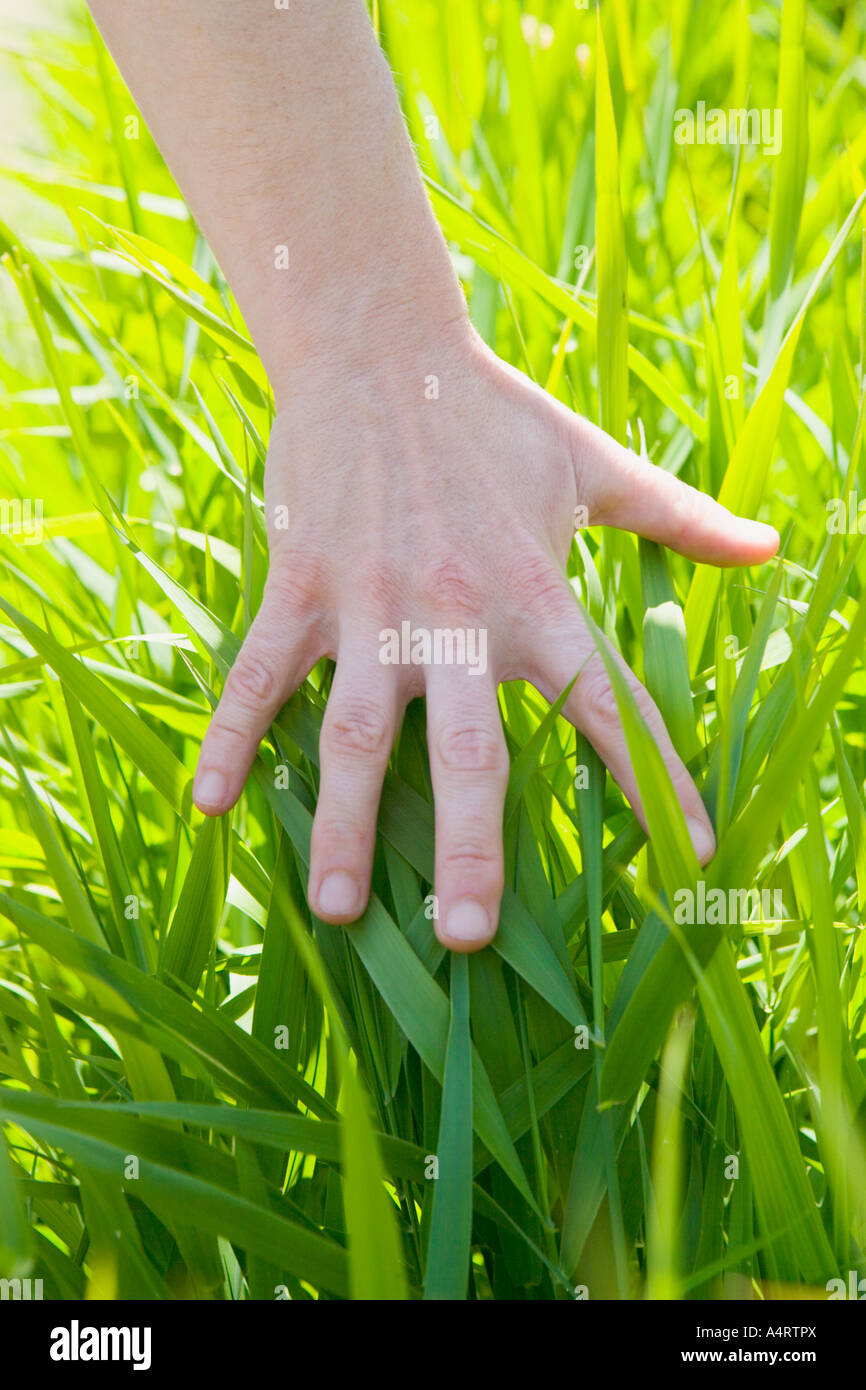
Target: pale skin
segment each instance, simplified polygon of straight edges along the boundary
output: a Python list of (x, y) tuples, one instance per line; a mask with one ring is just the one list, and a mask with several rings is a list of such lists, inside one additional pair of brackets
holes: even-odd
[[(359, 918), (368, 900), (380, 792), (391, 748), (409, 699), (425, 695), (435, 809), (436, 935), (454, 951), (475, 951), (493, 939), (503, 885), (502, 819), (509, 764), (496, 695), (500, 682), (523, 677), (551, 701), (581, 671), (563, 712), (597, 749), (646, 829), (645, 817), (610, 684), (564, 574), (578, 504), (587, 507), (591, 523), (638, 532), (698, 561), (727, 566), (763, 563), (779, 545), (773, 528), (740, 517), (626, 450), (497, 358), (471, 329), (464, 299), (422, 185), (388, 70), (360, 0), (292, 0), (287, 11), (262, 0), (90, 0), (90, 8), (234, 292), (267, 371), (278, 407), (264, 475), (271, 561), (265, 594), (202, 743), (194, 786), (195, 803), (206, 815), (224, 814), (237, 801), (269, 724), (323, 655), (337, 662), (321, 734), (321, 782), (312, 835), (308, 901), (321, 920), (345, 925)], [(409, 620), (413, 628), (487, 629), (487, 672), (471, 676), (467, 666), (382, 664), (380, 634)], [(695, 784), (675, 751), (650, 695), (620, 661), (667, 766), (702, 864), (715, 852), (714, 833)], [(289, 248), (289, 270), (275, 268), (275, 247)], [(289, 529), (277, 528), (278, 509), (288, 507)], [(430, 377), (438, 378), (438, 399), (427, 398)]]

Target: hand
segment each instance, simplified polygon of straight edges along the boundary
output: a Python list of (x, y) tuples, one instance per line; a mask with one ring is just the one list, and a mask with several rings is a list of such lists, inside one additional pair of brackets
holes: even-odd
[[(436, 935), (452, 950), (471, 951), (488, 943), (496, 931), (503, 880), (502, 819), (509, 764), (497, 702), (498, 683), (525, 677), (550, 701), (582, 670), (563, 711), (604, 759), (645, 829), (646, 822), (611, 686), (564, 573), (577, 505), (586, 506), (591, 522), (635, 531), (697, 560), (723, 565), (759, 563), (775, 553), (779, 537), (771, 527), (735, 517), (717, 503), (625, 450), (494, 356), (462, 319), (432, 334), (399, 335), (389, 355), (308, 363), (282, 398), (270, 441), (265, 483), (271, 565), (263, 599), (202, 745), (195, 786), (195, 802), (206, 814), (222, 814), (237, 800), (269, 723), (322, 655), (336, 659), (336, 672), (321, 731), (321, 784), (312, 835), (309, 899), (315, 914), (331, 923), (349, 923), (363, 913), (369, 894), (379, 796), (392, 744), (408, 700), (425, 693), (435, 812)], [(699, 795), (648, 693), (620, 661), (673, 781), (701, 863), (714, 853), (714, 833)], [(435, 633), (448, 629), (459, 664), (436, 664)], [(405, 623), (425, 664), (406, 662)], [(278, 530), (279, 508), (289, 508), (290, 528)], [(432, 646), (426, 653), (417, 636), (424, 629)]]

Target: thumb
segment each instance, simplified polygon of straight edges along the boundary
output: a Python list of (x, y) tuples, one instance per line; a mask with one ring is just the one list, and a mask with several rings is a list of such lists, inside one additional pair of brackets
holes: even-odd
[(750, 565), (766, 562), (778, 549), (779, 536), (774, 527), (736, 515), (710, 497), (616, 443), (609, 435), (579, 416), (573, 420), (577, 436), (575, 452), (579, 492), (581, 479), (590, 495), (587, 504), (592, 525), (609, 525), (657, 541), (693, 560), (723, 566)]

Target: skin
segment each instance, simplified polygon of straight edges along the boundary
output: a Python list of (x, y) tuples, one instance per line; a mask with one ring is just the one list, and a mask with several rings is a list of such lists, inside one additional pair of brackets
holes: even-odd
[[(270, 564), (264, 597), (202, 744), (194, 787), (195, 802), (206, 815), (223, 814), (237, 801), (267, 727), (321, 656), (335, 658), (336, 672), (321, 731), (321, 784), (312, 835), (309, 902), (324, 921), (350, 924), (363, 912), (369, 893), (379, 796), (391, 748), (408, 700), (425, 694), (435, 809), (437, 936), (454, 951), (478, 950), (495, 935), (503, 883), (502, 821), (509, 762), (496, 698), (499, 682), (524, 677), (550, 701), (580, 672), (563, 712), (597, 749), (645, 827), (646, 822), (609, 681), (564, 574), (576, 507), (585, 506), (591, 523), (635, 531), (699, 561), (720, 565), (760, 564), (777, 550), (773, 528), (740, 517), (624, 449), (496, 357), (476, 335), (418, 172), (388, 70), (360, 0), (293, 0), (286, 11), (259, 0), (150, 0), (144, 20), (138, 0), (90, 0), (91, 10), (236, 296), (273, 386), (277, 408), (264, 476)], [(487, 670), (473, 675), (467, 665), (384, 665), (380, 634), (408, 621), (413, 629), (460, 628), (486, 632)], [(617, 656), (668, 768), (702, 864), (716, 848), (710, 819), (648, 693)], [(289, 269), (276, 268), (278, 246), (288, 248)]]

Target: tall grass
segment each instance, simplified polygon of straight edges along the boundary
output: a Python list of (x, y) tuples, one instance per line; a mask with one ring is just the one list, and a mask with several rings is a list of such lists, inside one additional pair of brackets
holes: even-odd
[[(3, 736), (0, 871), (0, 1275), (42, 1277), (47, 1296), (167, 1299), (769, 1297), (793, 1286), (822, 1299), (830, 1279), (866, 1269), (866, 935), (865, 561), (856, 513), (862, 484), (866, 318), (863, 10), (734, 0), (604, 4), (599, 15), (568, 0), (442, 4), (379, 0), (376, 14), (437, 214), (454, 250), (477, 328), (501, 355), (662, 466), (785, 533), (781, 558), (759, 571), (715, 572), (616, 532), (580, 531), (568, 566), (577, 598), (650, 686), (718, 828), (719, 853), (701, 875), (663, 766), (621, 680), (616, 691), (654, 841), (652, 849), (590, 748), (522, 682), (500, 692), (513, 765), (505, 815), (507, 886), (495, 945), (471, 959), (447, 957), (428, 918), (433, 858), (432, 798), (420, 705), (410, 707), (385, 783), (370, 910), (345, 931), (311, 921), (304, 894), (318, 773), (318, 731), (332, 673), (324, 662), (277, 719), (235, 813), (207, 822), (191, 807), (191, 772), (208, 717), (261, 594), (267, 565), (261, 479), (273, 407), (264, 374), (228, 291), (115, 71), (77, 2), (31, 24), (22, 5), (2, 30), (4, 63), (29, 90), (29, 112), (3, 144), (0, 238)], [(782, 111), (782, 148), (676, 143), (676, 113), (698, 105)], [(776, 892), (784, 921), (687, 923), (676, 909), (685, 892)]]

